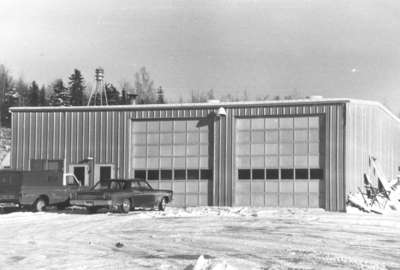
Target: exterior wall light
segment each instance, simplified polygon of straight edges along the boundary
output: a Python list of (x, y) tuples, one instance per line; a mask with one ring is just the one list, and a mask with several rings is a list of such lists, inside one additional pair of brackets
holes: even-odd
[(217, 110), (216, 115), (218, 117), (225, 117), (227, 115), (226, 110), (222, 107), (221, 107)]

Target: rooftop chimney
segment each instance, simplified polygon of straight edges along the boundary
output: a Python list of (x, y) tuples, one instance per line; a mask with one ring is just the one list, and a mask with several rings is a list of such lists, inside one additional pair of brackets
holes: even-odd
[(139, 96), (135, 93), (128, 93), (129, 104), (134, 105), (135, 105), (137, 101), (137, 96)]

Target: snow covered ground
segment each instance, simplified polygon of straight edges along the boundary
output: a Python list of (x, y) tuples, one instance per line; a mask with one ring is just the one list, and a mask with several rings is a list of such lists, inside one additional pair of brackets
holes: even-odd
[(134, 211), (128, 214), (102, 213), (88, 215), (82, 210), (67, 210), (60, 213), (55, 211), (43, 213), (17, 212), (0, 215), (0, 269), (193, 269), (198, 270), (215, 269), (400, 269), (400, 215), (386, 215), (366, 214), (356, 211), (349, 213), (336, 213), (319, 210), (253, 208), (224, 208), (202, 207), (184, 209), (168, 208), (166, 212), (150, 211)]

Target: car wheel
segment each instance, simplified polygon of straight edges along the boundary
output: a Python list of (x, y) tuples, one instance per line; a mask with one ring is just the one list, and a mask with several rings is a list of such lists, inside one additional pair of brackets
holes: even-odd
[(44, 210), (47, 205), (47, 203), (45, 199), (43, 198), (39, 198), (35, 201), (34, 206), (34, 211), (39, 212), (45, 211)]
[(124, 213), (128, 213), (130, 211), (131, 207), (131, 203), (129, 199), (124, 199), (121, 205), (121, 212)]
[(159, 203), (158, 208), (160, 211), (164, 211), (166, 208), (167, 203), (165, 198), (164, 199), (163, 197)]

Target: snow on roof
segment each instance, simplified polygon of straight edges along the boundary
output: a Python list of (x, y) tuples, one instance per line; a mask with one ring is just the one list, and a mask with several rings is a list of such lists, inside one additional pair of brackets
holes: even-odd
[(374, 101), (346, 98), (323, 98), (318, 96), (308, 98), (289, 100), (276, 100), (254, 101), (223, 102), (217, 102), (217, 101), (201, 103), (185, 103), (163, 104), (145, 104), (123, 105), (111, 105), (89, 106), (61, 106), (53, 107), (49, 106), (45, 107), (10, 107), (11, 112), (27, 111), (25, 112), (42, 111), (111, 111), (116, 110), (121, 111), (125, 110), (130, 111), (134, 110), (169, 109), (183, 109), (204, 108), (235, 107), (268, 106), (282, 106), (289, 105), (287, 106), (314, 104), (336, 104), (351, 103), (365, 105), (377, 106), (394, 119), (400, 123), (400, 119), (387, 108), (379, 102)]
[(123, 105), (110, 105), (92, 106), (48, 107), (13, 107), (9, 109), (12, 111), (44, 111), (53, 110), (57, 111), (61, 110), (90, 110), (128, 110), (146, 109), (173, 108), (211, 108), (223, 106), (230, 107), (244, 107), (266, 105), (285, 105), (308, 104), (328, 104), (347, 103), (351, 101), (351, 99), (345, 98), (320, 98), (316, 99), (304, 98), (305, 99), (287, 100), (276, 100), (254, 101), (220, 102), (216, 102), (214, 99), (213, 102), (195, 103), (182, 103), (160, 104), (145, 104)]

